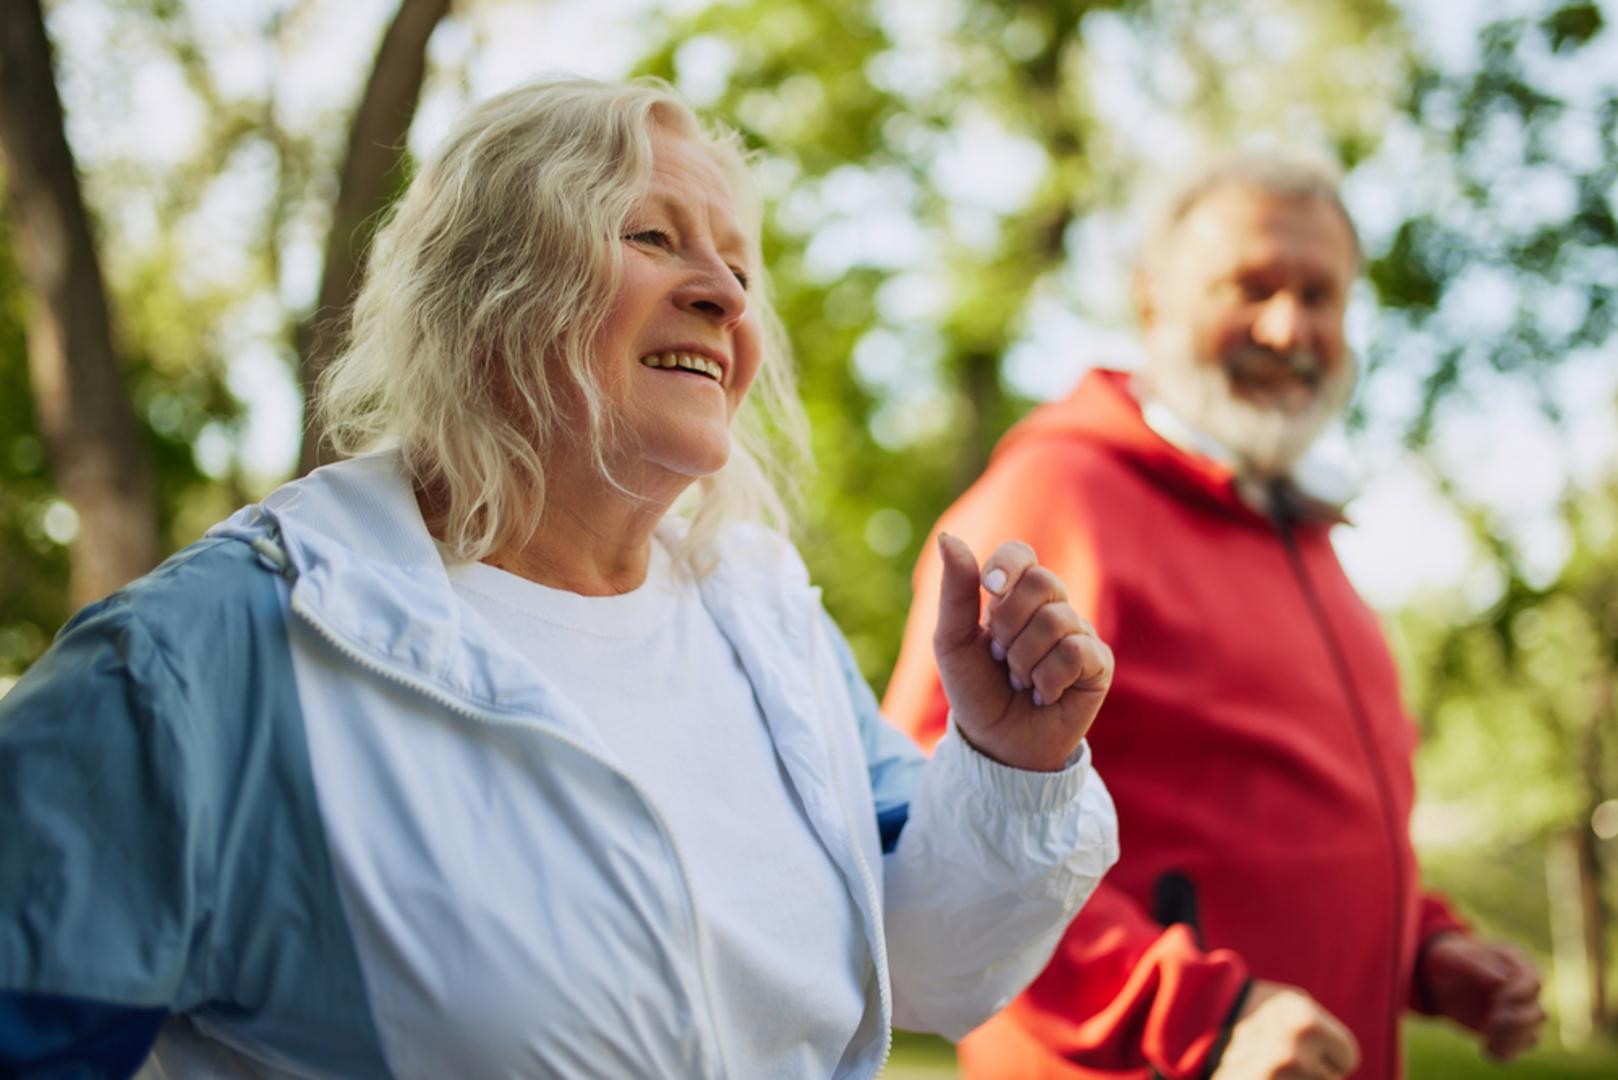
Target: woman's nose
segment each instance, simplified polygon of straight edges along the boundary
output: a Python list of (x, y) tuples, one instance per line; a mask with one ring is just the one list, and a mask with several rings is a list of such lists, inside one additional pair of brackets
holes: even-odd
[(704, 260), (682, 285), (677, 296), (677, 303), (684, 309), (722, 325), (728, 325), (739, 321), (746, 313), (748, 302), (746, 290), (731, 268), (721, 259), (715, 256)]

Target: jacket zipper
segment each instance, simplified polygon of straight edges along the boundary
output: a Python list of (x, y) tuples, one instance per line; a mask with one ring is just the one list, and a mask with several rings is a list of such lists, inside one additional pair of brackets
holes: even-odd
[[(290, 596), (290, 607), (301, 619), (344, 656), (361, 667), (425, 697), (452, 712), (480, 723), (498, 727), (519, 728), (554, 739), (582, 754), (621, 778), (645, 806), (669, 844), (690, 910), (692, 941), (721, 1075), (730, 1076), (724, 1044), (717, 1027), (706, 953), (703, 945), (696, 899), (684, 855), (665, 817), (638, 782), (595, 751), (577, 740), (536, 723), (482, 711), (423, 681), (375, 660), (356, 649), (322, 622), (295, 596)], [(291, 580), (291, 571), (283, 569), (282, 574)]]
[[(877, 932), (875, 936), (879, 1003), (883, 1017), (883, 1047), (873, 1077), (881, 1074), (891, 1055), (893, 1039), (893, 1010), (888, 972), (883, 914), (871, 872), (859, 847), (857, 838), (850, 835), (851, 851), (860, 873), (861, 881)], [(808, 638), (812, 668), (820, 662), (818, 622), (812, 610), (809, 615)], [(813, 678), (812, 683), (814, 688), (816, 716), (825, 716), (820, 678)], [(827, 739), (828, 754), (837, 768), (835, 739)], [(843, 814), (852, 824), (852, 816), (844, 805)]]
[(1345, 656), (1319, 596), (1305, 567), (1290, 523), (1282, 518), (1275, 526), (1294, 576), (1330, 657), (1334, 671), (1343, 690), (1363, 757), (1376, 789), (1386, 840), (1392, 863), (1394, 948), (1390, 953), (1390, 1014), (1394, 1016), (1395, 1028), (1387, 1042), (1386, 1077), (1390, 1080), (1399, 1075), (1397, 1018), (1402, 1012), (1400, 1005), (1404, 997), (1400, 974), (1405, 928), (1407, 886), (1399, 836), (1393, 817), (1393, 797), (1369, 728), (1369, 719), (1354, 683)]

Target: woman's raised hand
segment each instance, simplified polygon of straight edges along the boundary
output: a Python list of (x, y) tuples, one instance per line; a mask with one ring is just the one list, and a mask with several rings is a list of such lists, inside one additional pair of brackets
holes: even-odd
[[(1113, 677), (1113, 652), (1068, 603), (1064, 583), (1039, 563), (1031, 546), (1015, 541), (1000, 545), (980, 569), (972, 551), (958, 538), (941, 533), (938, 540), (943, 569), (939, 615), (934, 637), (935, 658), (956, 727), (973, 747), (1002, 764), (1026, 770), (1051, 771), (1063, 769), (1094, 720)], [(979, 588), (990, 594), (984, 619)]]

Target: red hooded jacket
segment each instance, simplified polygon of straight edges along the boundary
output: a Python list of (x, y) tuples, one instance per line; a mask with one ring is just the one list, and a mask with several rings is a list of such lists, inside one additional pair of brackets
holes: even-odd
[[(1096, 370), (1066, 400), (1039, 408), (1004, 438), (982, 478), (942, 517), (939, 527), (965, 539), (982, 559), (1005, 539), (1027, 540), (1116, 653), (1116, 679), (1088, 740), (1119, 811), (1122, 858), (1069, 929), (1045, 973), (1006, 1010), (963, 1041), (959, 1053), (966, 1078), (1202, 1077), (1250, 976), (1302, 986), (1352, 1030), (1362, 1051), (1361, 1079), (1391, 1080), (1401, 1074), (1398, 1019), (1413, 998), (1413, 969), (1419, 943), (1460, 923), (1439, 899), (1421, 896), (1408, 832), (1415, 730), (1402, 708), (1396, 672), (1375, 616), (1353, 590), (1336, 559), (1325, 523), (1279, 527), (1241, 502), (1230, 469), (1176, 448), (1149, 429), (1122, 373)], [(884, 713), (929, 748), (944, 731), (947, 708), (932, 657), (940, 565), (930, 543), (920, 563), (902, 654), (884, 702)]]

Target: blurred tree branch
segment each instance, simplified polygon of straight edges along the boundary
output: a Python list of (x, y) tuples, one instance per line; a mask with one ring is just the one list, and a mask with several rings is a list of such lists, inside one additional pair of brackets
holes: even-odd
[(0, 152), (4, 157), (19, 268), (34, 298), (28, 329), (28, 357), (37, 421), (58, 490), (79, 515), (73, 546), (69, 601), (74, 607), (105, 595), (152, 567), (159, 553), (153, 474), (126, 389), (122, 367), (112, 337), (106, 293), (53, 74), (52, 50), (38, 0), (18, 0), (0, 25)]
[(433, 32), (450, 9), (451, 0), (404, 0), (382, 39), (364, 92), (354, 115), (330, 224), (317, 307), (297, 332), (297, 346), (305, 406), (305, 423), (298, 470), (301, 474), (330, 459), (312, 406), (317, 379), (340, 349), (347, 315), (360, 286), (364, 256), (379, 216), (401, 187), (406, 144), (426, 73), (426, 49)]

